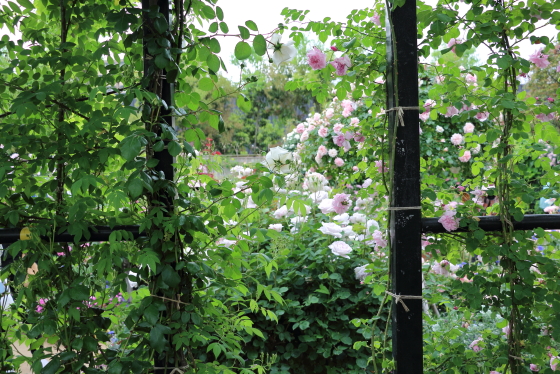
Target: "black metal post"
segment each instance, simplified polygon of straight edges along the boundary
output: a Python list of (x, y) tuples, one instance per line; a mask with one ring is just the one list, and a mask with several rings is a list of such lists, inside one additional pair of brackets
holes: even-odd
[[(512, 220), (514, 230), (532, 230), (536, 228), (541, 228), (547, 230), (560, 230), (560, 214), (537, 214), (533, 215), (525, 215), (521, 221), (516, 221)], [(478, 227), (486, 232), (491, 231), (502, 231), (502, 223), (499, 216), (481, 216), (479, 217), (474, 217), (478, 222)], [(447, 232), (438, 221), (438, 218), (422, 218), (422, 231), (425, 233), (443, 233)], [(466, 232), (471, 231), (468, 227), (460, 227), (453, 232)]]
[[(388, 72), (387, 82), (390, 150), (392, 154), (390, 167), (392, 172), (391, 193), (392, 206), (390, 224), (392, 293), (396, 295), (413, 296), (422, 296), (421, 241), (420, 175), (419, 111), (415, 108), (419, 106), (416, 6), (416, 0), (407, 0), (403, 6), (393, 9), (387, 9), (387, 44)], [(408, 311), (400, 304), (393, 304), (392, 344), (397, 374), (421, 373), (423, 369), (422, 304), (421, 299), (405, 299)]]

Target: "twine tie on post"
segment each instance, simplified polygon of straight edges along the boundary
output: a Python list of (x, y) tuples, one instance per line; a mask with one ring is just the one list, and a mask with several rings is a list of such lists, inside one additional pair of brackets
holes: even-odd
[(400, 125), (404, 127), (404, 110), (420, 110), (421, 108), (417, 106), (413, 106), (407, 107), (398, 106), (396, 107), (391, 108), (387, 110), (386, 109), (386, 113), (392, 111), (397, 111), (397, 115), (399, 120)]
[(395, 305), (396, 304), (400, 302), (406, 312), (409, 312), (409, 308), (407, 306), (404, 302), (403, 299), (417, 299), (422, 300), (423, 298), (422, 296), (408, 295), (397, 295), (391, 292), (387, 291), (385, 291), (385, 293), (393, 297), (395, 301)]

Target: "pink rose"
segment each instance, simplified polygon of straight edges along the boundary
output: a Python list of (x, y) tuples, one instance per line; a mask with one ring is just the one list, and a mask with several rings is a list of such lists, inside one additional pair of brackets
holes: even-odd
[(459, 134), (453, 134), (450, 139), (451, 143), (458, 146), (459, 145), (463, 143), (463, 136)]
[(307, 52), (308, 64), (310, 65), (313, 70), (317, 70), (322, 69), (326, 67), (326, 55), (320, 50), (316, 47), (314, 47), (309, 51)]
[(303, 123), (301, 123), (297, 125), (296, 130), (297, 133), (301, 134), (305, 131), (306, 127), (307, 126)]
[(379, 230), (375, 230), (372, 235), (372, 237), (377, 247), (381, 248), (385, 248), (386, 247), (388, 243), (386, 239), (383, 238), (383, 233)]
[(321, 157), (327, 154), (328, 151), (327, 148), (323, 145), (319, 146), (318, 149), (317, 154), (321, 156)]
[(423, 121), (425, 122), (430, 116), (430, 112), (428, 111), (426, 111), (424, 112), (420, 114), (419, 113), (419, 118)]
[(328, 119), (332, 118), (334, 115), (334, 109), (332, 108), (328, 108), (325, 112), (325, 117)]
[(464, 125), (463, 129), (465, 133), (473, 133), (475, 128), (473, 124), (469, 122), (468, 122)]
[(475, 340), (469, 345), (469, 348), (473, 349), (473, 351), (478, 352), (483, 349), (478, 344), (484, 340), (481, 338), (479, 338)]
[(325, 127), (320, 127), (320, 129), (318, 131), (318, 135), (323, 138), (326, 138), (324, 137), (328, 136), (328, 129)]
[(455, 106), (451, 105), (452, 106), (447, 107), (447, 111), (446, 112), (445, 117), (451, 117), (456, 115), (460, 112), (459, 111)]
[(337, 167), (341, 167), (345, 164), (344, 160), (338, 157), (336, 158), (335, 158), (334, 162)]
[(353, 117), (352, 119), (351, 117), (350, 125), (355, 125), (359, 123), (360, 121), (357, 117)]
[(534, 364), (530, 364), (530, 370), (533, 371), (537, 372), (539, 371), (538, 366)]
[(336, 69), (336, 73), (339, 77), (340, 76), (346, 75), (347, 71), (348, 68), (352, 66), (350, 58), (347, 56), (344, 56), (337, 58), (329, 63)]
[(459, 160), (462, 162), (468, 162), (471, 158), (471, 152), (467, 150), (466, 149), (463, 153), (463, 155), (459, 157)]
[(548, 60), (549, 55), (545, 55), (542, 53), (542, 49), (536, 51), (531, 55), (529, 57), (529, 61), (533, 63), (538, 67), (541, 68), (546, 68), (550, 63)]
[(376, 25), (379, 26), (381, 26), (380, 17), (380, 15), (376, 13), (374, 13), (374, 14), (371, 18), (370, 20)]
[(481, 121), (485, 121), (489, 116), (489, 112), (478, 112), (475, 117), (479, 120)]
[(332, 206), (334, 210), (337, 214), (341, 214), (346, 212), (350, 207), (351, 203), (349, 199), (350, 195), (342, 193), (340, 194), (335, 195), (332, 201)]
[(470, 84), (473, 84), (477, 82), (477, 77), (475, 75), (468, 73), (465, 77), (466, 82)]
[(340, 123), (333, 125), (333, 130), (336, 134), (340, 134), (341, 133), (341, 129), (345, 126), (344, 125)]
[(447, 211), (440, 217), (441, 218), (437, 221), (442, 224), (446, 231), (452, 231), (456, 230), (459, 226), (460, 219), (454, 217), (456, 213), (455, 211)]
[(552, 356), (550, 362), (550, 366), (552, 371), (556, 371), (557, 367), (557, 366), (560, 362), (560, 357), (556, 356)]
[(320, 231), (324, 234), (333, 236), (333, 237), (337, 238), (341, 238), (342, 236), (342, 227), (335, 223), (331, 223), (331, 222), (327, 223), (323, 222), (321, 223), (322, 227), (318, 229)]

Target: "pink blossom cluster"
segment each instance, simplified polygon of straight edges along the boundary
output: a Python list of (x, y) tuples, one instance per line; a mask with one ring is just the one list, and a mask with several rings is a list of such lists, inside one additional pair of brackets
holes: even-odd
[(464, 151), (462, 155), (463, 156), (459, 156), (459, 161), (464, 162), (462, 163), (468, 162), (471, 158), (471, 152), (468, 150), (464, 150)]
[(375, 230), (372, 235), (372, 238), (378, 248), (384, 248), (386, 247), (388, 243), (386, 239), (384, 238), (383, 237), (383, 233), (379, 230)]
[(443, 212), (445, 213), (440, 217), (441, 218), (437, 221), (442, 224), (446, 231), (452, 231), (456, 230), (459, 226), (460, 219), (456, 217), (455, 218), (456, 212), (451, 210), (450, 211)]
[(457, 146), (463, 143), (464, 139), (462, 135), (456, 133), (451, 136), (450, 140), (452, 144)]
[(44, 298), (40, 298), (38, 304), (40, 305), (37, 305), (36, 310), (37, 313), (42, 313), (44, 311), (46, 303), (48, 302), (48, 299)]
[[(307, 52), (308, 63), (313, 70), (319, 70), (325, 68), (327, 65), (327, 58), (324, 52), (317, 48), (318, 47), (314, 47)], [(336, 58), (330, 63), (335, 69), (337, 75), (341, 76), (346, 75), (347, 71), (352, 65), (350, 58), (347, 56), (343, 56)]]
[(549, 55), (546, 55), (542, 53), (542, 49), (539, 49), (529, 56), (529, 61), (535, 64), (537, 67), (542, 68), (546, 68), (550, 63), (548, 60)]
[(341, 103), (342, 108), (343, 106), (343, 110), (342, 115), (347, 118), (348, 117), (350, 116), (352, 112), (356, 109), (356, 104), (349, 100), (343, 100)]
[(482, 348), (479, 344), (484, 340), (481, 338), (477, 338), (479, 339), (475, 339), (469, 346), (474, 352), (478, 352), (482, 350)]

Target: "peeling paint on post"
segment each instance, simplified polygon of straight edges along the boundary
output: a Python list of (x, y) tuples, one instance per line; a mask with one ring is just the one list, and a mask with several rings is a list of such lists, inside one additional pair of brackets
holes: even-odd
[[(387, 89), (388, 96), (387, 109), (402, 107), (403, 123), (399, 123), (397, 110), (389, 111), (389, 143), (395, 147), (391, 164), (392, 176), (392, 206), (401, 208), (412, 207), (412, 209), (391, 210), (391, 222), (390, 231), (392, 252), (391, 263), (392, 292), (397, 295), (418, 296), (422, 295), (421, 240), (421, 210), (417, 208), (420, 204), (420, 163), (419, 118), (418, 109), (409, 109), (419, 105), (418, 92), (418, 74), (416, 0), (407, 0), (403, 6), (387, 12), (387, 33), (387, 54), (388, 66)], [(397, 374), (423, 373), (422, 301), (418, 299), (403, 300), (409, 309), (408, 313), (401, 304), (394, 304), (392, 316), (393, 320), (392, 342)]]

